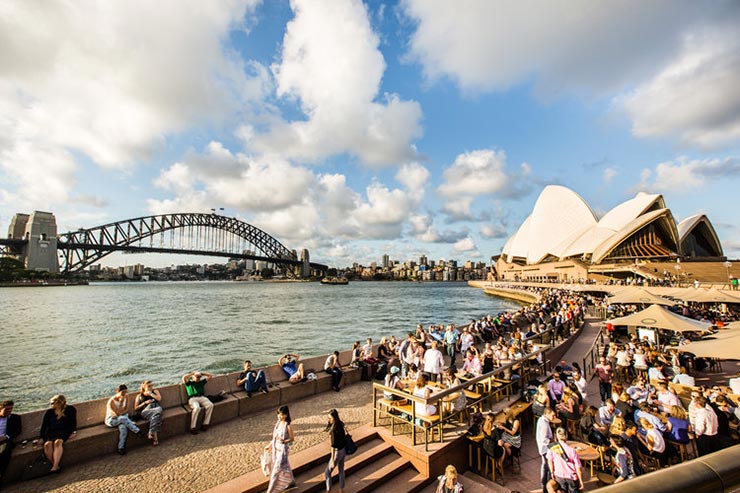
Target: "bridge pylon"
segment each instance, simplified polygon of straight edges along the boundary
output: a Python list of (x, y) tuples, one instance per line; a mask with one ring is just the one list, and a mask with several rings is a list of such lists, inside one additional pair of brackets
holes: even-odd
[(27, 241), (21, 248), (20, 259), (28, 270), (44, 271), (52, 273), (59, 273), (57, 250), (57, 226), (54, 213), (35, 211), (31, 215), (19, 213), (14, 216), (9, 226), (8, 237), (12, 239), (23, 239)]

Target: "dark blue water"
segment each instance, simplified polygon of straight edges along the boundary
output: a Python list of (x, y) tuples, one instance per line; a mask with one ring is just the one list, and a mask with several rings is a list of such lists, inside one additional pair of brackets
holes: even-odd
[(350, 348), (353, 340), (402, 334), (415, 328), (417, 323), (462, 323), (491, 313), (518, 308), (517, 304), (487, 295), (462, 283), (353, 282), (346, 286), (325, 286), (317, 283), (205, 282), (145, 283), (95, 284), (89, 286), (36, 288), (4, 288), (0, 290), (0, 309), (4, 322), (0, 376), (0, 400), (13, 398), (19, 411), (45, 407), (50, 396), (63, 392), (71, 402), (109, 396), (120, 382), (136, 387), (143, 379), (151, 379), (161, 385), (175, 383), (183, 373), (197, 369), (220, 373), (239, 369), (243, 360), (249, 358), (257, 365), (270, 364), (287, 351), (307, 357)]

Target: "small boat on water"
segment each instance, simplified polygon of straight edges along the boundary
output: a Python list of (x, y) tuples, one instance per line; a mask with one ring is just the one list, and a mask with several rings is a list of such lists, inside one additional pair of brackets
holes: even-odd
[(320, 280), (321, 284), (334, 285), (347, 285), (349, 282), (347, 278), (343, 277), (325, 277)]

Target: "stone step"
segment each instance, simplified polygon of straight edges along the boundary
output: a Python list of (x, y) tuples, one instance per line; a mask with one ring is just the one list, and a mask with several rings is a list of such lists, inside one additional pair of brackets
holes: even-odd
[[(371, 464), (375, 464), (380, 458), (390, 454), (396, 454), (392, 446), (380, 439), (377, 438), (365, 444), (354, 454), (345, 458), (345, 477), (348, 478), (362, 469)], [(327, 459), (311, 468), (295, 474), (295, 478), (297, 485), (296, 493), (312, 493), (324, 491), (325, 482), (325, 469), (329, 461), (329, 456)], [(335, 468), (332, 475), (333, 483), (338, 483), (338, 469)]]
[[(260, 470), (255, 470), (209, 489), (206, 493), (258, 493), (266, 491), (270, 480), (264, 476)], [(301, 475), (305, 471), (327, 464), (330, 456), (330, 447), (328, 441), (291, 455), (289, 460), (295, 475)], [(378, 437), (377, 431), (370, 426), (367, 425), (351, 430), (351, 434), (359, 449), (354, 456), (363, 453), (369, 443), (374, 441), (383, 442)]]
[(385, 456), (374, 462), (369, 464), (361, 470), (354, 474), (346, 478), (346, 482), (345, 493), (366, 493), (375, 489), (382, 491), (393, 491), (383, 487), (390, 479), (411, 466), (410, 461), (395, 453)]
[(429, 483), (424, 475), (418, 472), (413, 467), (409, 467), (395, 475), (383, 483), (368, 491), (374, 493), (404, 492), (411, 493), (416, 493), (422, 490)]

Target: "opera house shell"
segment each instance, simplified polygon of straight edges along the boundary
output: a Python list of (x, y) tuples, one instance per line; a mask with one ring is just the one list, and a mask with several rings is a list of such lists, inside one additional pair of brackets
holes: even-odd
[(722, 246), (710, 220), (703, 214), (694, 215), (677, 224), (662, 195), (641, 193), (615, 207), (602, 217), (597, 218), (590, 206), (574, 191), (560, 185), (551, 185), (544, 188), (537, 200), (532, 211), (513, 236), (508, 239), (502, 251), (501, 259), (510, 264), (529, 265), (576, 260), (589, 265), (642, 260), (708, 259), (719, 260), (723, 258)]

